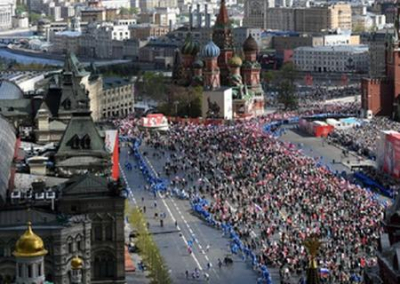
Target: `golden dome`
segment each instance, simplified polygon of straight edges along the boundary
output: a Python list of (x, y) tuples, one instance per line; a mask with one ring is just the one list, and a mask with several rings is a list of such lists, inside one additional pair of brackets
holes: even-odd
[(76, 256), (71, 260), (71, 265), (72, 269), (77, 270), (77, 269), (81, 269), (83, 265), (83, 261), (80, 257)]
[(44, 248), (44, 244), (41, 238), (32, 231), (31, 222), (28, 222), (28, 228), (25, 232), (19, 239), (16, 244), (15, 249), (13, 253), (14, 256), (19, 257), (30, 257), (43, 256), (47, 254), (47, 250)]

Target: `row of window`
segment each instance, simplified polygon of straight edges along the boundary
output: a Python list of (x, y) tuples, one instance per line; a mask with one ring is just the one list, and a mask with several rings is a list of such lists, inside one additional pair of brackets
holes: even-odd
[(17, 273), (20, 278), (27, 278), (25, 277), (32, 278), (39, 277), (43, 275), (43, 267), (42, 263), (39, 263), (35, 264), (18, 264), (17, 269)]
[(93, 239), (97, 241), (112, 241), (113, 239), (113, 228), (112, 224), (107, 224), (109, 225), (95, 225), (93, 231)]

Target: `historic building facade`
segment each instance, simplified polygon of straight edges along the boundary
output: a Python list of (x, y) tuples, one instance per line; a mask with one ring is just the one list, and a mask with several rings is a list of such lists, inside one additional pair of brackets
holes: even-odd
[[(362, 108), (364, 115), (368, 114), (389, 116), (395, 119), (400, 119), (400, 29), (399, 22), (396, 21), (394, 34), (393, 36), (387, 35), (385, 54), (385, 76), (363, 78), (361, 82)], [(398, 20), (400, 17), (400, 4), (398, 3), (396, 15)]]
[(260, 82), (260, 75), (261, 67), (256, 59), (258, 51), (258, 45), (255, 39), (250, 34), (243, 44), (244, 59), (240, 58), (234, 51), (233, 39), (231, 26), (224, 0), (222, 0), (220, 9), (212, 34), (212, 40), (203, 47), (201, 51), (199, 43), (192, 38), (191, 34), (188, 34), (184, 44), (180, 51), (176, 52), (174, 63), (173, 77), (174, 83), (187, 86), (191, 85), (195, 86), (202, 85), (209, 95), (212, 90), (216, 91), (222, 87), (228, 87), (232, 88), (232, 107), (233, 117), (239, 117), (255, 115), (263, 113), (264, 107), (264, 97)]
[(16, 7), (16, 1), (14, 0), (4, 0), (6, 1), (1, 1), (0, 6), (0, 30), (7, 30), (12, 28), (12, 18), (14, 15), (14, 11)]

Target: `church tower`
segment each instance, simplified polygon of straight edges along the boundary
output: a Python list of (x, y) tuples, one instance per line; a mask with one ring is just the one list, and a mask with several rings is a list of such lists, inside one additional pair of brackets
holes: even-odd
[(13, 254), (16, 258), (16, 284), (41, 284), (45, 282), (44, 262), (44, 258), (48, 251), (44, 248), (44, 244), (41, 238), (33, 232), (32, 227), (30, 222), (28, 222), (28, 227), (24, 234), (20, 237), (15, 246), (15, 250)]
[(71, 282), (73, 284), (81, 284), (82, 282), (82, 273), (83, 263), (82, 259), (77, 256), (75, 256), (71, 261), (71, 271), (72, 269)]
[(204, 85), (205, 89), (216, 89), (221, 86), (220, 79), (220, 70), (217, 63), (218, 57), (220, 54), (220, 50), (218, 46), (211, 40), (207, 45), (204, 46), (201, 52), (201, 55), (205, 62), (205, 67), (203, 73)]
[(189, 32), (181, 49), (181, 52), (183, 60), (182, 64), (183, 64), (185, 81), (185, 85), (189, 85), (192, 79), (192, 69), (194, 61), (196, 56), (199, 51), (199, 46), (198, 42), (194, 41), (192, 36), (190, 32)]
[(247, 86), (249, 90), (253, 91), (255, 95), (262, 94), (262, 91), (260, 81), (260, 76), (261, 66), (257, 61), (258, 45), (254, 38), (250, 34), (243, 44), (243, 50), (245, 58), (242, 68), (243, 78), (244, 76), (244, 81)]
[(230, 20), (229, 19), (228, 12), (225, 4), (225, 0), (221, 0), (221, 4), (219, 12), (213, 30), (212, 39), (214, 43), (218, 46), (220, 50), (220, 54), (218, 58), (218, 65), (221, 71), (221, 85), (228, 85), (229, 67), (228, 63), (234, 52), (233, 47), (233, 39)]

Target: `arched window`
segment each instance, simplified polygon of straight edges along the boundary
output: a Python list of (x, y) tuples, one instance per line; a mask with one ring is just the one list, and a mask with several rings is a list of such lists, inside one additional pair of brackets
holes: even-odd
[(72, 254), (73, 252), (73, 241), (72, 237), (68, 237), (67, 242), (68, 249), (68, 253)]
[(96, 241), (101, 241), (103, 240), (102, 231), (102, 226), (100, 225), (96, 225), (94, 229), (94, 236)]
[(113, 238), (113, 229), (111, 223), (109, 226), (108, 224), (105, 228), (105, 230), (106, 240), (111, 241)]

